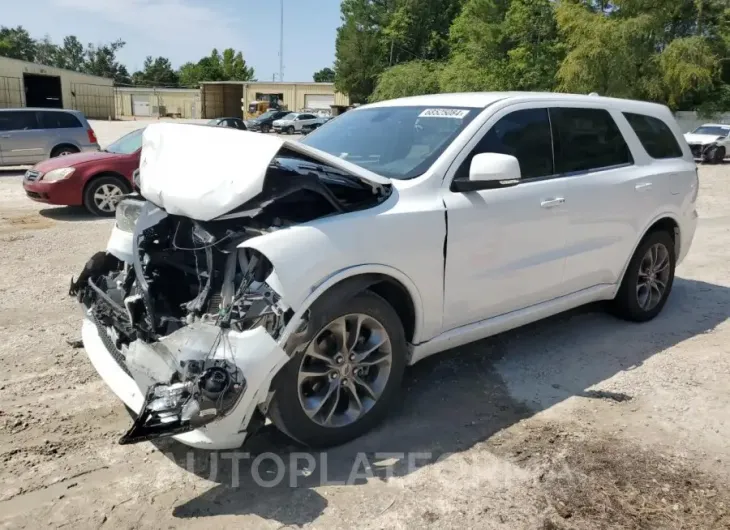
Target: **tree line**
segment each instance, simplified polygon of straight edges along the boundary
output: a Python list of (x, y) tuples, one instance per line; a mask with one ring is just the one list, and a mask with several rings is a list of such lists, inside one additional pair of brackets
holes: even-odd
[(709, 113), (730, 109), (730, 2), (722, 0), (343, 0), (341, 6), (343, 24), (337, 31), (335, 73), (336, 89), (349, 94), (353, 101), (365, 102), (426, 93), (493, 90), (526, 90), (589, 93), (662, 102), (677, 110), (698, 110)]
[[(130, 74), (126, 67), (117, 60), (117, 52), (125, 46), (125, 42), (119, 39), (110, 43), (99, 45), (89, 44), (85, 46), (73, 35), (65, 37), (60, 45), (53, 43), (48, 36), (41, 39), (33, 39), (28, 31), (21, 26), (13, 28), (0, 26), (0, 56), (3, 56), (113, 79), (117, 85), (129, 85), (163, 87), (198, 87), (202, 81), (256, 81), (253, 67), (248, 66), (241, 52), (231, 48), (225, 49), (222, 53), (213, 48), (211, 54), (195, 62), (187, 62), (175, 70), (168, 58), (147, 56), (142, 69)], [(335, 76), (334, 70), (328, 67), (313, 73), (314, 82), (334, 82)]]
[(13, 58), (112, 79), (119, 85), (197, 87), (201, 81), (255, 81), (254, 69), (247, 65), (241, 52), (230, 48), (220, 53), (217, 49), (213, 49), (210, 55), (202, 58), (196, 62), (187, 62), (178, 69), (174, 69), (168, 58), (148, 56), (144, 61), (142, 70), (130, 74), (126, 67), (117, 60), (117, 52), (126, 45), (121, 39), (105, 44), (84, 46), (75, 35), (66, 36), (60, 44), (55, 44), (47, 36), (41, 39), (35, 39), (21, 26), (11, 28), (0, 26), (0, 56)]

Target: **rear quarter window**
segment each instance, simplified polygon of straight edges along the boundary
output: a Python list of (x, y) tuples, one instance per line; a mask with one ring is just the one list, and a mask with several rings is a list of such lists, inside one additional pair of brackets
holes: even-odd
[(618, 166), (632, 164), (633, 160), (630, 150), (617, 125), (608, 111), (594, 108), (551, 108), (549, 112), (552, 124), (556, 156), (556, 173), (561, 174), (598, 170)]
[(636, 134), (645, 149), (650, 156), (655, 159), (660, 159), (679, 158), (683, 156), (682, 150), (670, 128), (662, 120), (646, 115), (625, 112), (623, 114)]
[(72, 114), (64, 112), (40, 112), (39, 115), (41, 128), (48, 129), (82, 128), (81, 122)]

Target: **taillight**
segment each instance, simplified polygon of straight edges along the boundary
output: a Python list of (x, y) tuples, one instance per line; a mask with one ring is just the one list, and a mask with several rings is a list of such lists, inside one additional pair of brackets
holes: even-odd
[(87, 130), (88, 138), (90, 143), (98, 143), (98, 141), (94, 131), (92, 131), (94, 130), (90, 128)]

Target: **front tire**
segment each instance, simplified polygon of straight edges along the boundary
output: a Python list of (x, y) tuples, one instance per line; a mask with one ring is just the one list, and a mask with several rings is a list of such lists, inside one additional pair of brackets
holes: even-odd
[(307, 346), (294, 356), (277, 376), (273, 386), (275, 393), (269, 411), (270, 418), (280, 430), (300, 443), (314, 447), (325, 447), (338, 445), (359, 437), (373, 428), (385, 418), (400, 387), (406, 363), (407, 347), (402, 323), (391, 305), (375, 293), (364, 291), (347, 300), (325, 299), (312, 307), (307, 335), (302, 343)]
[(129, 193), (130, 187), (127, 183), (120, 178), (112, 176), (103, 176), (94, 179), (87, 185), (84, 193), (83, 202), (88, 211), (97, 216), (112, 216), (115, 214), (116, 204), (123, 194)]
[(724, 146), (719, 146), (715, 148), (715, 151), (713, 159), (713, 163), (718, 164), (724, 163), (723, 162), (726, 155), (726, 150)]
[(290, 135), (294, 134), (295, 130), (293, 126), (290, 126), (285, 129), (286, 134)]
[(668, 232), (661, 230), (648, 233), (635, 252), (630, 262), (619, 290), (613, 302), (614, 313), (619, 317), (629, 321), (640, 322), (648, 321), (656, 317), (662, 310), (671, 291), (675, 273), (676, 257), (674, 240)]
[(269, 125), (262, 125), (261, 128), (261, 132), (265, 134), (269, 133), (271, 130), (271, 126)]

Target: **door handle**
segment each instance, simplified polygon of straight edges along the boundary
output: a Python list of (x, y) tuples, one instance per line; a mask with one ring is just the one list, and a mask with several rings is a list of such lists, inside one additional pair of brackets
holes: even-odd
[(564, 203), (565, 199), (561, 197), (557, 197), (557, 198), (546, 199), (541, 202), (540, 204), (542, 208), (552, 208), (560, 205)]
[(649, 191), (652, 187), (652, 183), (650, 182), (646, 182), (638, 184), (635, 187), (636, 191)]

